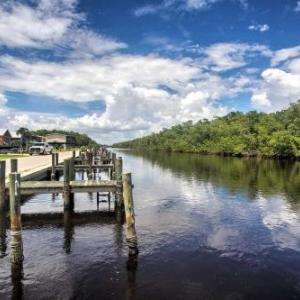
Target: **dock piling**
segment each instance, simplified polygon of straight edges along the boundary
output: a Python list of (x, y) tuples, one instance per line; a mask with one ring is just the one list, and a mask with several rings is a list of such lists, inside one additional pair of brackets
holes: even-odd
[(123, 174), (123, 189), (124, 201), (125, 213), (127, 228), (126, 238), (128, 245), (129, 251), (129, 255), (132, 256), (137, 255), (138, 253), (137, 238), (135, 226), (134, 204), (133, 202), (132, 185), (131, 173), (125, 173), (127, 174)]
[(73, 217), (73, 212), (69, 210), (65, 210), (64, 213), (64, 244), (63, 248), (64, 248), (66, 254), (70, 254), (71, 253), (71, 249), (74, 232)]
[(89, 165), (88, 172), (88, 179), (92, 179), (93, 177), (92, 165), (93, 159), (93, 155), (91, 151), (89, 151), (88, 154), (88, 167)]
[(6, 162), (4, 161), (0, 161), (0, 212), (2, 212), (4, 211), (6, 206), (5, 203), (5, 178), (6, 166)]
[(122, 208), (123, 204), (123, 189), (122, 178), (123, 166), (122, 157), (118, 157), (116, 161), (116, 182), (117, 180), (116, 186), (117, 184), (116, 191), (116, 202), (115, 204), (117, 209)]
[(51, 174), (51, 180), (55, 180), (55, 174), (56, 158), (56, 154), (54, 153), (52, 153), (52, 159)]
[(74, 158), (70, 158), (69, 161), (69, 173), (70, 181), (76, 180), (75, 179), (75, 173), (74, 162)]
[(116, 170), (115, 172), (116, 164), (116, 153), (112, 153), (112, 163), (113, 167), (111, 171), (112, 173), (111, 177), (114, 181), (116, 178)]
[(64, 210), (72, 210), (73, 208), (72, 199), (70, 191), (70, 159), (66, 159), (65, 161), (64, 159), (64, 189), (63, 193), (64, 203)]
[(59, 163), (59, 153), (55, 153), (55, 165), (57, 166)]
[(2, 258), (6, 256), (7, 244), (7, 222), (6, 215), (5, 211), (0, 211), (0, 258)]
[(11, 170), (10, 168), (10, 173), (13, 173), (18, 172), (18, 160), (16, 159), (11, 159), (10, 162)]
[(20, 187), (21, 179), (19, 173), (10, 173), (9, 178), (9, 183), (10, 205), (10, 216), (11, 238), (11, 262), (14, 264), (22, 264), (23, 258), (23, 251), (22, 234), (21, 211), (21, 198)]
[[(74, 181), (75, 179), (75, 167), (74, 169), (75, 160), (73, 156), (71, 159), (70, 157), (69, 164), (69, 175), (70, 181)], [(70, 198), (72, 204), (74, 201), (74, 193), (70, 193)]]

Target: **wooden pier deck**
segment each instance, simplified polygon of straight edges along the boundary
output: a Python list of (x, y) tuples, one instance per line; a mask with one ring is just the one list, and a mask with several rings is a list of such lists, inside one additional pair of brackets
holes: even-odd
[[(40, 177), (44, 175), (47, 170), (51, 167), (52, 163), (52, 159), (51, 155), (36, 155), (32, 156), (17, 158), (18, 171), (21, 175), (21, 180), (32, 180)], [(59, 152), (59, 163), (62, 163), (64, 160), (72, 157), (72, 151)], [(8, 176), (11, 171), (11, 159), (5, 160), (6, 167), (5, 174), (7, 183), (9, 181)]]
[[(103, 194), (107, 196), (110, 208), (111, 198), (114, 203), (114, 211), (108, 211), (109, 217), (115, 216), (115, 220), (126, 220), (128, 252), (130, 256), (138, 254), (132, 191), (131, 173), (123, 174), (123, 165), (121, 156), (117, 158), (115, 153), (99, 150), (89, 150), (83, 153), (78, 151), (55, 153), (50, 156), (33, 157), (23, 158), (18, 160), (12, 159), (8, 163), (4, 161), (0, 162), (0, 214), (5, 215), (5, 210), (9, 208), (10, 221), (11, 247), (11, 260), (12, 264), (22, 264), (23, 258), (22, 226), (34, 226), (34, 224), (45, 224), (49, 223), (66, 224), (67, 221), (74, 224), (89, 221), (98, 221), (102, 217), (107, 217), (107, 213), (98, 211), (90, 212), (74, 212), (74, 194), (79, 193), (96, 193), (97, 197), (97, 209), (99, 208), (100, 198)], [(64, 201), (63, 212), (58, 213), (22, 215), (21, 210), (21, 195), (48, 194), (56, 194), (61, 192)], [(40, 176), (51, 178), (51, 180), (38, 180)], [(76, 178), (76, 171), (80, 173), (82, 180), (78, 180), (78, 175)], [(100, 179), (105, 172), (105, 180)], [(83, 176), (85, 172), (87, 176)]]

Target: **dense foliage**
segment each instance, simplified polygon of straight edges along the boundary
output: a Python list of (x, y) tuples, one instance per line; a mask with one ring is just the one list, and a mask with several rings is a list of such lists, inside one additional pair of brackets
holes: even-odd
[(33, 135), (44, 136), (48, 134), (54, 133), (58, 133), (68, 135), (74, 137), (75, 141), (75, 145), (73, 146), (89, 146), (93, 147), (99, 145), (87, 135), (72, 131), (55, 130), (51, 130), (41, 129), (40, 130), (32, 131), (30, 131), (30, 134)]
[(269, 114), (252, 111), (247, 113), (237, 112), (232, 112), (223, 117), (219, 117), (211, 121), (205, 120), (201, 120), (195, 123), (189, 121), (152, 135), (125, 142), (114, 144), (114, 147), (173, 151), (180, 152), (190, 152), (239, 156), (258, 156), (300, 158), (300, 99), (297, 103), (291, 104), (287, 110)]

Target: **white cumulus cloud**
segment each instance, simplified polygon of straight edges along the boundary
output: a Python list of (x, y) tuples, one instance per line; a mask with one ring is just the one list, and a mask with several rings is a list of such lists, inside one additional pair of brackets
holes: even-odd
[(218, 43), (210, 46), (205, 49), (200, 49), (199, 52), (203, 52), (206, 56), (202, 61), (205, 66), (210, 66), (212, 70), (217, 71), (225, 71), (242, 67), (247, 65), (247, 59), (254, 55), (270, 57), (272, 53), (269, 48), (263, 45), (255, 44), (229, 43)]
[(271, 61), (271, 65), (274, 66), (275, 66), (281, 63), (294, 58), (296, 57), (300, 57), (300, 46), (296, 46), (294, 47), (286, 48), (275, 51), (274, 50), (273, 56)]
[(76, 12), (77, 0), (41, 0), (39, 1), (34, 1), (32, 6), (13, 1), (3, 1), (0, 5), (0, 45), (12, 48), (55, 49), (53, 48), (73, 50), (77, 53), (84, 53), (94, 55), (101, 54), (115, 50), (125, 48), (126, 44), (115, 41), (83, 27), (81, 24), (85, 19), (85, 15)]
[(248, 82), (245, 78), (231, 76), (226, 78), (204, 72), (200, 66), (191, 59), (170, 59), (152, 55), (146, 56), (117, 54), (95, 59), (85, 59), (77, 61), (70, 60), (63, 63), (56, 63), (39, 60), (24, 60), (10, 56), (1, 56), (0, 61), (0, 90), (19, 92), (31, 95), (44, 96), (70, 102), (83, 103), (93, 100), (105, 100), (105, 111), (101, 113), (92, 113), (79, 117), (69, 118), (63, 115), (40, 114), (20, 112), (7, 114), (9, 120), (8, 124), (15, 128), (22, 125), (31, 128), (60, 128), (84, 131), (93, 134), (106, 132), (119, 132), (122, 137), (124, 132), (136, 135), (147, 133), (185, 121), (205, 118), (209, 119), (226, 114), (230, 109), (217, 103), (223, 97), (234, 97), (243, 91)]
[(287, 107), (291, 103), (297, 101), (300, 97), (300, 64), (294, 65), (296, 64), (292, 62), (290, 67), (285, 70), (280, 69), (276, 68), (270, 68), (263, 71), (261, 75), (263, 80), (260, 87), (256, 90), (252, 96), (252, 103), (255, 108), (262, 109), (266, 111), (274, 111), (282, 109)]

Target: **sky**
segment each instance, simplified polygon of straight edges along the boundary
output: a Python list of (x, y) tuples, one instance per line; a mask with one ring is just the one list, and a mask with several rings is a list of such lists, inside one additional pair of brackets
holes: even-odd
[(88, 134), (100, 143), (112, 143), (146, 135), (188, 120), (212, 119), (232, 111), (251, 111), (273, 112), (284, 109), (300, 98), (300, 1), (293, 0), (111, 0), (0, 0), (0, 128), (8, 128), (12, 131), (24, 126), (32, 130), (42, 128), (72, 130)]

